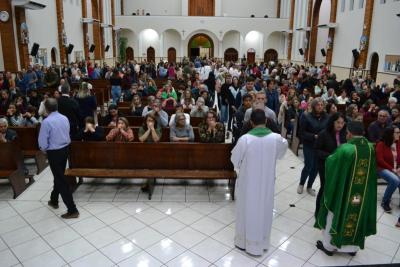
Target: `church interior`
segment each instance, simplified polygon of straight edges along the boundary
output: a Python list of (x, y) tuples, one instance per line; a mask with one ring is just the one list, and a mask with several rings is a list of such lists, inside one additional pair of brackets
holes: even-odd
[[(394, 0), (108, 0), (1, 0), (0, 5), (0, 179), (0, 267), (38, 266), (136, 266), (140, 267), (161, 266), (287, 267), (344, 266), (400, 266), (400, 150), (400, 82), (400, 0)], [(359, 137), (368, 142), (371, 151), (364, 164), (358, 145), (347, 179), (344, 171), (346, 164), (329, 167), (335, 156), (357, 136), (358, 125), (363, 132)], [(243, 156), (254, 144), (242, 142), (248, 138), (276, 138), (285, 144), (285, 153), (279, 156), (275, 144), (252, 158), (235, 163), (234, 154), (243, 145)], [(332, 252), (320, 240), (338, 235), (335, 227), (344, 227), (343, 237), (364, 231), (360, 249), (343, 253), (339, 244)], [(269, 218), (268, 231), (260, 232), (258, 241), (245, 239), (245, 247), (238, 245), (239, 224), (256, 225), (266, 213)], [(317, 219), (339, 211), (348, 216), (347, 208), (359, 211), (355, 225), (348, 219), (337, 222), (334, 216), (332, 229), (320, 229)], [(47, 130), (53, 112), (67, 119), (69, 130)], [(59, 154), (54, 154), (64, 137), (67, 141), (64, 167), (59, 171)], [(261, 110), (265, 134), (255, 133), (256, 110)], [(249, 161), (259, 162), (252, 175), (246, 176), (244, 170)], [(355, 187), (363, 185), (362, 176), (368, 180), (360, 194), (352, 195)], [(254, 192), (246, 191), (243, 180), (256, 184)], [(65, 193), (73, 197), (75, 211), (71, 212)], [(261, 256), (250, 252), (252, 247), (263, 246)], [(348, 197), (350, 204), (341, 208), (336, 204)], [(373, 226), (371, 231), (364, 215), (369, 212)], [(336, 190), (332, 201), (328, 201), (329, 189)], [(260, 210), (242, 211), (251, 207), (252, 200)], [(320, 140), (323, 132), (327, 132), (329, 141)], [(356, 171), (363, 163), (369, 172)], [(54, 111), (49, 100), (56, 99)], [(345, 188), (336, 189), (346, 179)], [(373, 201), (373, 208), (362, 205)], [(336, 173), (338, 182), (331, 182)], [(332, 144), (332, 150), (322, 151)]]

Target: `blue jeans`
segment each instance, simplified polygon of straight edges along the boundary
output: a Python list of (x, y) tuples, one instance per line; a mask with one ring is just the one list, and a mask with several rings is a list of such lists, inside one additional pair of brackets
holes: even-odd
[(388, 184), (383, 197), (382, 202), (382, 203), (387, 204), (389, 204), (391, 200), (392, 195), (396, 189), (397, 188), (400, 186), (400, 178), (398, 175), (387, 169), (385, 169), (378, 172), (378, 175), (386, 181), (387, 181)]
[(113, 104), (117, 104), (118, 103), (121, 96), (121, 87), (119, 86), (112, 86), (111, 91)]
[(312, 145), (303, 144), (304, 164), (304, 166), (302, 172), (301, 171), (300, 185), (304, 185), (308, 177), (308, 179), (307, 188), (311, 188), (318, 173), (318, 161), (317, 159), (315, 150), (314, 150)]
[(228, 122), (228, 107), (225, 105), (221, 105), (221, 107), (220, 114), (221, 114), (220, 118), (221, 122), (226, 123)]

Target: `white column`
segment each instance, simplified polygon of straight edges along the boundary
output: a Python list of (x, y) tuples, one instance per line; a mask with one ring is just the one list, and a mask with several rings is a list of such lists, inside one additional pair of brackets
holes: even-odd
[(215, 16), (220, 16), (224, 15), (222, 13), (222, 0), (215, 0)]
[(180, 44), (180, 57), (182, 57), (187, 56), (185, 50), (185, 40), (183, 39), (181, 39)]
[(164, 55), (164, 36), (163, 32), (160, 36), (159, 45), (159, 57), (162, 57), (163, 59)]
[(223, 44), (222, 40), (218, 40), (218, 56), (219, 58), (223, 58), (224, 57)]
[(181, 3), (182, 11), (182, 16), (188, 16), (188, 10), (189, 6), (188, 4), (188, 0), (182, 0), (182, 5)]

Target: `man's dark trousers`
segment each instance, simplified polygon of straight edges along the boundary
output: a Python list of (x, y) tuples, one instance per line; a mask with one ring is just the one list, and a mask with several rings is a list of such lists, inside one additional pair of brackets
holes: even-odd
[(68, 157), (69, 146), (60, 149), (54, 150), (48, 150), (47, 153), (49, 164), (54, 177), (54, 186), (51, 195), (50, 199), (53, 204), (58, 204), (58, 198), (60, 194), (63, 200), (63, 201), (67, 207), (69, 213), (73, 213), (78, 211), (75, 204), (73, 200), (72, 193), (70, 190), (69, 185), (64, 174)]

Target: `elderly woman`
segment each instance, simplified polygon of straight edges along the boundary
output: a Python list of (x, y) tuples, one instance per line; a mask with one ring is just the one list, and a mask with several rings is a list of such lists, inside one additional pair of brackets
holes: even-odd
[(192, 117), (197, 117), (204, 118), (209, 110), (209, 107), (205, 105), (205, 101), (204, 98), (200, 97), (199, 97), (196, 102), (196, 104), (192, 109), (190, 115)]
[(206, 121), (200, 124), (199, 127), (200, 137), (200, 141), (203, 143), (224, 143), (225, 141), (225, 128), (223, 124), (219, 122), (218, 121), (218, 117), (216, 112), (212, 110), (211, 110), (207, 112), (207, 114)]
[(194, 134), (193, 129), (191, 125), (186, 123), (186, 119), (184, 113), (182, 113), (178, 112), (175, 117), (175, 125), (173, 125), (170, 129), (170, 141), (173, 142), (193, 142), (194, 140)]
[(140, 127), (138, 135), (139, 135), (139, 141), (142, 142), (147, 142), (149, 143), (158, 142), (161, 140), (162, 134), (161, 129), (158, 124), (157, 119), (153, 113), (149, 113), (145, 116), (145, 120), (142, 127)]
[(120, 142), (132, 142), (134, 139), (134, 135), (132, 129), (129, 128), (129, 123), (127, 119), (123, 117), (118, 117), (118, 122), (116, 128), (112, 129), (108, 135), (107, 134), (106, 139), (107, 141)]

